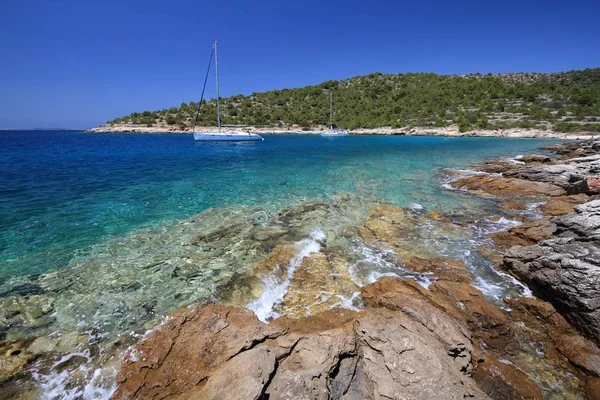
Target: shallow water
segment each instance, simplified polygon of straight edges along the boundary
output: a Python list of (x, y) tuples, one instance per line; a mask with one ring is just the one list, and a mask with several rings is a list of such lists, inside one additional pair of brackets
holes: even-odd
[[(120, 353), (143, 332), (176, 308), (213, 298), (231, 304), (250, 307), (264, 321), (282, 314), (305, 315), (335, 306), (360, 309), (359, 288), (383, 276), (411, 277), (427, 287), (432, 277), (403, 269), (401, 259), (408, 254), (439, 256), (463, 260), (475, 280), (474, 284), (490, 299), (500, 304), (503, 297), (529, 295), (525, 287), (499, 271), (475, 250), (488, 242), (487, 233), (508, 228), (513, 220), (485, 221), (485, 216), (497, 213), (496, 202), (445, 189), (446, 169), (462, 170), (474, 163), (494, 157), (511, 157), (557, 141), (541, 140), (364, 136), (328, 139), (297, 135), (288, 136), (266, 135), (263, 143), (195, 144), (189, 135), (88, 135), (66, 132), (10, 132), (0, 134), (0, 300), (4, 308), (20, 310), (9, 329), (0, 329), (0, 335), (9, 340), (38, 337), (41, 356), (31, 372), (42, 397), (51, 398), (62, 391), (72, 398), (107, 397), (112, 390)], [(406, 254), (370, 246), (345, 230), (361, 225), (370, 208), (384, 201), (407, 208), (413, 225), (398, 245)], [(258, 273), (255, 266), (281, 244), (293, 247), (294, 254), (285, 271), (279, 267)], [(307, 257), (323, 255), (320, 267), (308, 273), (311, 281), (322, 281), (323, 285), (307, 289), (294, 282), (296, 271)], [(425, 216), (431, 210), (441, 211), (460, 224), (438, 223)]]
[(265, 142), (228, 144), (195, 144), (189, 135), (87, 135), (71, 132), (38, 132), (1, 132), (0, 140), (0, 282), (16, 275), (39, 274), (65, 266), (73, 257), (86, 255), (90, 246), (112, 237), (165, 221), (188, 217), (212, 207), (231, 205), (257, 205), (274, 210), (306, 198), (324, 198), (343, 191), (375, 195), (382, 200), (403, 206), (415, 203), (441, 211), (475, 205), (472, 199), (447, 193), (438, 184), (440, 167), (461, 168), (490, 157), (509, 156), (532, 151), (541, 145), (555, 143), (549, 140), (511, 139), (356, 136), (330, 139), (303, 135), (265, 135)]

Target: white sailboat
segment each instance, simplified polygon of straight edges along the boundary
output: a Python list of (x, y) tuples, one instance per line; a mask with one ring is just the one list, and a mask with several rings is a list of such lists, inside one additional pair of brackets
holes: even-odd
[(330, 95), (330, 131), (321, 133), (322, 138), (323, 137), (330, 137), (349, 136), (349, 134), (347, 129), (340, 130), (333, 127), (333, 106), (332, 93), (331, 89), (329, 93)]
[[(218, 73), (218, 54), (217, 41), (215, 41), (213, 47), (205, 80), (201, 98), (198, 108), (192, 133), (195, 141), (260, 141), (264, 140), (260, 135), (248, 132), (222, 130), (220, 110), (219, 76)], [(213, 54), (215, 58), (216, 91), (217, 99), (217, 122), (218, 128), (216, 132), (205, 132), (203, 133), (195, 131), (199, 113), (203, 98)]]

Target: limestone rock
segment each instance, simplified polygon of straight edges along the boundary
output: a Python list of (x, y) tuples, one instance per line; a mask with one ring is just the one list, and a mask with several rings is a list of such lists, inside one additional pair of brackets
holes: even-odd
[(589, 377), (587, 381), (586, 388), (586, 393), (588, 397), (589, 400), (600, 400), (600, 378), (596, 377)]
[(1, 383), (11, 378), (24, 369), (35, 356), (30, 352), (26, 350), (27, 346), (27, 341), (19, 340), (21, 341), (7, 342), (0, 343), (0, 383)]
[(542, 155), (530, 154), (518, 158), (518, 161), (525, 163), (549, 163), (553, 160), (550, 157)]
[(378, 240), (384, 241), (390, 243), (394, 243), (400, 235), (401, 229), (400, 223), (407, 217), (406, 213), (402, 208), (388, 204), (384, 204), (375, 207), (370, 210), (364, 225), (359, 231), (364, 240), (370, 243), (374, 243)]
[(600, 277), (600, 247), (592, 241), (579, 241), (572, 238), (558, 238), (544, 241), (537, 245), (526, 247), (517, 246), (510, 249), (504, 259), (504, 266), (521, 279), (530, 285), (539, 296), (550, 301), (576, 326), (596, 343), (600, 345)]
[(523, 179), (509, 178), (486, 175), (476, 175), (471, 177), (459, 179), (451, 182), (452, 186), (458, 189), (463, 188), (481, 194), (486, 194), (502, 198), (520, 196), (560, 196), (565, 194), (565, 190), (560, 187), (550, 183), (542, 182), (533, 182)]
[(514, 166), (507, 170), (503, 171), (504, 175), (511, 178), (516, 178), (531, 181), (535, 183), (541, 183), (543, 182), (559, 186), (566, 190), (567, 194), (575, 194), (579, 193), (594, 194), (598, 193), (598, 172), (600, 172), (600, 155), (597, 154), (585, 157), (572, 158), (555, 164), (535, 166), (536, 165)]
[(582, 194), (577, 195), (563, 196), (551, 198), (544, 204), (539, 207), (539, 209), (544, 215), (555, 216), (563, 215), (568, 214), (573, 212), (576, 205), (581, 204), (586, 202), (590, 199), (588, 195)]
[(600, 200), (594, 200), (575, 207), (575, 212), (555, 219), (558, 229), (558, 234), (561, 236), (566, 236), (578, 238), (587, 241), (595, 241), (600, 240)]
[(493, 233), (489, 235), (496, 244), (500, 246), (509, 247), (517, 245), (526, 246), (535, 244), (543, 240), (551, 238), (556, 231), (557, 227), (549, 218), (543, 218), (514, 227), (506, 231)]
[(439, 399), (488, 398), (467, 375), (471, 365), (471, 347), (468, 329), (423, 298), (411, 300), (410, 296), (402, 295), (407, 286), (400, 280), (385, 279), (365, 288), (364, 297), (369, 299), (366, 308), (359, 313), (340, 309), (334, 309), (303, 319), (281, 318), (268, 325), (260, 323), (249, 310), (211, 305), (200, 306), (186, 315), (175, 317), (138, 344), (123, 364), (118, 380), (120, 384), (114, 395), (114, 399), (135, 398), (157, 398), (256, 399), (260, 398), (283, 399), (374, 399), (385, 397), (403, 399)]
[(432, 273), (435, 278), (442, 280), (446, 280), (458, 282), (472, 283), (472, 278), (465, 264), (458, 260), (437, 258), (433, 259), (425, 259), (417, 257), (413, 257), (403, 261), (406, 267), (415, 272), (428, 273)]
[(531, 380), (522, 372), (507, 362), (503, 362), (488, 354), (483, 354), (477, 358), (477, 367), (473, 377), (480, 387), (493, 398), (502, 399), (532, 399), (543, 400), (543, 393), (539, 386)]

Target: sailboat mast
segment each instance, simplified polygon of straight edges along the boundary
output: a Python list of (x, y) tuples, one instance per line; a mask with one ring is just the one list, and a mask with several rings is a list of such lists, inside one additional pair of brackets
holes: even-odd
[(333, 129), (333, 109), (332, 94), (332, 90), (330, 90), (330, 129)]
[(218, 129), (220, 133), (221, 127), (220, 106), (220, 98), (219, 87), (218, 62), (218, 58), (217, 41), (214, 42), (215, 58), (216, 82), (217, 105), (217, 107)]

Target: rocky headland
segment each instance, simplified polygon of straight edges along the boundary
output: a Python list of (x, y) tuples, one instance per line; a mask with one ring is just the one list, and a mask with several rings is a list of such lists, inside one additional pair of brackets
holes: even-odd
[[(405, 208), (350, 194), (341, 194), (329, 200), (306, 201), (271, 213), (253, 207), (214, 209), (159, 231), (140, 232), (118, 241), (89, 259), (49, 274), (16, 283), (0, 292), (1, 345), (0, 364), (0, 392), (7, 398), (39, 398), (38, 390), (25, 385), (28, 375), (56, 367), (69, 390), (87, 379), (109, 388), (101, 394), (117, 399), (141, 398), (262, 399), (600, 399), (600, 163), (600, 142), (589, 140), (568, 142), (545, 150), (544, 154), (489, 161), (466, 171), (444, 171), (444, 184), (460, 195), (487, 199), (486, 208), (442, 213), (415, 205)], [(102, 336), (92, 324), (88, 334), (55, 335), (58, 329), (82, 330), (89, 319), (103, 326)], [(85, 397), (88, 384), (69, 393)], [(131, 336), (117, 334), (125, 329), (141, 333)], [(136, 257), (121, 251), (133, 247)], [(161, 287), (162, 296), (157, 297), (153, 287)]]

